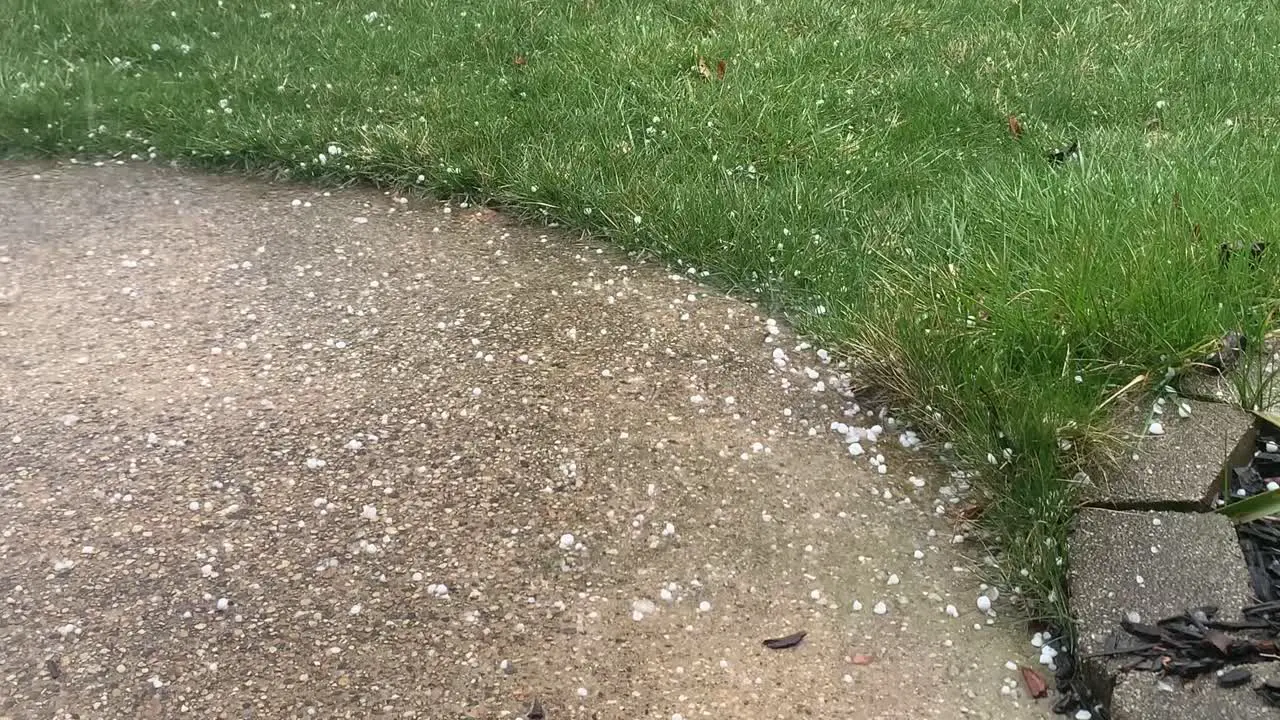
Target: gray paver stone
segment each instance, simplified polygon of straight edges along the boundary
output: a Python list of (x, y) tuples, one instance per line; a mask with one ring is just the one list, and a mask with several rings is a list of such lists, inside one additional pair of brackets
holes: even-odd
[(1254, 602), (1249, 577), (1233, 526), (1226, 518), (1215, 514), (1159, 512), (1136, 512), (1083, 508), (1078, 514), (1069, 545), (1072, 568), (1069, 583), (1071, 610), (1077, 621), (1080, 669), (1095, 695), (1105, 703), (1110, 697), (1122, 658), (1088, 658), (1090, 654), (1105, 650), (1112, 634), (1129, 639), (1118, 623), (1130, 612), (1137, 612), (1142, 622), (1152, 622), (1204, 604), (1220, 606), (1223, 617), (1237, 617), (1240, 608)]

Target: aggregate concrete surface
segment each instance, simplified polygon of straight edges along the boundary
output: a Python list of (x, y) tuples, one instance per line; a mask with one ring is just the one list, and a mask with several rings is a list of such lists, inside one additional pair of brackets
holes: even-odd
[[(515, 718), (538, 696), (549, 718), (1023, 718), (1047, 716), (1046, 703), (1029, 701), (1006, 662), (1025, 662), (1030, 649), (1008, 606), (995, 622), (976, 608), (977, 582), (949, 523), (934, 512), (949, 477), (922, 452), (903, 451), (890, 430), (855, 458), (830, 423), (880, 424), (831, 388), (837, 371), (761, 312), (651, 263), (481, 211), (357, 188), (330, 190), (141, 166), (0, 163), (0, 718)], [(797, 649), (770, 651), (760, 641), (802, 629), (810, 633)], [(867, 458), (884, 455), (885, 475)]]

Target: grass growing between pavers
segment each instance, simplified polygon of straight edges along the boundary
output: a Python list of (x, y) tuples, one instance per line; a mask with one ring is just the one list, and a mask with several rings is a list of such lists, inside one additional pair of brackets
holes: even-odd
[[(0, 154), (122, 153), (211, 166), (268, 169), (299, 179), (369, 182), (484, 198), (648, 251), (782, 309), (800, 329), (851, 353), (874, 382), (895, 392), (922, 425), (946, 437), (982, 472), (983, 525), (1000, 551), (997, 571), (1032, 600), (1031, 613), (1063, 618), (1065, 534), (1077, 488), (1069, 479), (1103, 430), (1100, 402), (1143, 371), (1160, 375), (1230, 328), (1260, 332), (1276, 296), (1277, 247), (1250, 271), (1246, 251), (1221, 269), (1219, 243), (1277, 239), (1280, 129), (1280, 10), (1271, 3), (1142, 3), (982, 0), (823, 2), (816, 0), (533, 3), (519, 0), (444, 1), (8, 0), (0, 40)], [(1054, 167), (1044, 153), (1078, 138), (1081, 160)], [(1015, 113), (1026, 132), (1015, 140), (1006, 123)]]

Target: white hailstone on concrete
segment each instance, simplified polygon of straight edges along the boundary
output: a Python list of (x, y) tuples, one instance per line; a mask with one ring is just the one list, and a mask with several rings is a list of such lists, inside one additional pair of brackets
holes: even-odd
[(328, 504), (328, 499), (323, 497), (319, 497), (313, 500), (313, 507), (318, 508), (325, 508)]
[(158, 689), (162, 688), (165, 684), (164, 681), (157, 676), (153, 676), (149, 681), (153, 688)]
[(313, 470), (319, 469), (325, 467), (327, 463), (323, 459), (314, 458), (308, 458), (305, 462), (306, 467)]
[(1177, 407), (1177, 413), (1180, 418), (1188, 418), (1191, 416), (1192, 412), (1190, 405), (1184, 402), (1180, 402)]
[(1017, 671), (1018, 667), (1016, 663), (1012, 661), (1008, 661), (1004, 664), (1006, 668), (1011, 671)]
[(363, 609), (362, 604), (357, 603), (349, 609), (349, 615), (355, 616), (361, 614)]
[(354, 223), (359, 224), (364, 224), (368, 222), (368, 218), (363, 216), (357, 216), (352, 219)]
[(881, 464), (877, 464), (877, 472), (882, 475), (887, 474), (888, 470), (887, 465)]
[(200, 503), (197, 501), (192, 501), (189, 505), (189, 509), (192, 511), (199, 511), (201, 507)]
[(699, 603), (698, 608), (699, 612), (708, 612), (713, 608), (710, 602), (704, 600)]
[(1074, 716), (1075, 720), (1091, 720), (1093, 716), (1089, 710), (1085, 709), (1081, 709), (1076, 712)]
[(367, 520), (374, 521), (378, 519), (378, 513), (376, 505), (370, 504), (362, 505), (361, 516), (362, 518)]
[(663, 529), (661, 534), (664, 536), (672, 536), (676, 533), (676, 529), (673, 523), (669, 522), (666, 522)]
[(1036, 632), (1032, 637), (1030, 642), (1033, 647), (1039, 648), (1044, 645), (1044, 635), (1040, 632)]
[(891, 586), (898, 585), (900, 582), (900, 577), (896, 574), (890, 574), (886, 583)]
[(923, 559), (924, 555), (923, 551), (919, 550), (915, 550), (913, 553), (913, 557), (916, 559)]
[(659, 598), (666, 602), (672, 602), (674, 598), (672, 591), (665, 587), (660, 589), (659, 594)]
[(590, 692), (584, 687), (579, 687), (577, 690), (577, 695), (581, 698), (586, 698)]
[(886, 603), (882, 601), (878, 601), (873, 608), (873, 613), (879, 615), (883, 615), (887, 613), (888, 609)]
[(855, 441), (856, 442), (851, 442), (848, 446), (848, 451), (851, 455), (856, 456), (864, 455), (865, 451), (863, 447), (860, 443)]
[(54, 562), (53, 566), (55, 572), (63, 572), (71, 569), (75, 566), (75, 562), (69, 559), (61, 559)]
[(909, 476), (908, 480), (914, 487), (919, 488), (923, 488), (926, 484), (926, 480), (923, 478), (915, 476)]
[(861, 611), (863, 607), (862, 603), (857, 600), (853, 600), (852, 607), (853, 611)]
[(443, 598), (449, 596), (449, 589), (445, 583), (433, 583), (427, 585), (427, 593), (433, 595), (438, 598)]
[(424, 577), (421, 572), (414, 572), (411, 577), (412, 580), (416, 582), (420, 582)]
[(82, 547), (81, 553), (85, 555), (91, 555), (95, 554), (96, 550), (94, 546), (90, 545), (86, 545)]
[(364, 447), (364, 443), (358, 439), (352, 439), (346, 443), (345, 447), (347, 450), (356, 451), (360, 450)]
[(651, 614), (657, 611), (657, 605), (650, 600), (642, 598), (633, 601), (632, 606), (632, 618), (637, 621), (642, 620), (646, 615)]
[(229, 607), (229, 600), (224, 597), (218, 599), (215, 606), (217, 611), (221, 612), (225, 612)]
[(953, 618), (958, 618), (959, 614), (958, 609), (953, 604), (948, 604), (945, 608), (945, 613), (949, 616)]
[(559, 547), (564, 550), (569, 550), (573, 548), (575, 544), (575, 536), (571, 533), (565, 533), (558, 539)]
[(979, 610), (983, 612), (989, 612), (992, 606), (991, 599), (985, 595), (980, 595), (977, 599), (976, 603)]
[(1148, 429), (1148, 433), (1152, 435), (1163, 435), (1165, 431), (1162, 424), (1158, 421), (1154, 421), (1149, 424)]

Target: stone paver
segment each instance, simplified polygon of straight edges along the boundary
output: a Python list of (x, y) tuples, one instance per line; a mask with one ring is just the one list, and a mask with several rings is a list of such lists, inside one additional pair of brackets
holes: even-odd
[[(1161, 688), (1159, 678), (1155, 674), (1142, 673), (1124, 676), (1117, 682), (1112, 699), (1111, 720), (1251, 720), (1280, 717), (1280, 709), (1269, 707), (1249, 686), (1226, 690), (1217, 688), (1211, 676), (1184, 686), (1178, 680), (1166, 681)], [(1255, 669), (1254, 685), (1271, 676), (1274, 668), (1258, 665)]]
[[(851, 457), (830, 422), (890, 425), (832, 392), (838, 373), (752, 307), (633, 258), (511, 224), (497, 214), (400, 199), (363, 188), (331, 192), (150, 168), (6, 164), (0, 173), (0, 459), (0, 716), (126, 718), (503, 718), (540, 696), (550, 718), (1043, 718), (1046, 706), (1000, 693), (1008, 661), (1028, 662), (1029, 647), (1013, 623), (991, 625), (975, 606), (976, 584), (947, 524), (932, 514), (945, 473), (899, 447), (890, 428), (865, 457)], [(769, 652), (759, 641), (802, 628), (810, 635), (795, 651)], [(880, 475), (867, 459), (879, 453), (891, 471)]]
[(1107, 650), (1112, 634), (1129, 640), (1119, 625), (1129, 612), (1137, 613), (1142, 622), (1151, 623), (1198, 606), (1217, 605), (1225, 617), (1238, 617), (1241, 608), (1253, 602), (1249, 578), (1233, 527), (1226, 518), (1213, 513), (1133, 512), (1084, 508), (1079, 511), (1069, 545), (1072, 568), (1070, 576), (1070, 607), (1077, 621), (1079, 665), (1097, 698), (1110, 698), (1120, 660), (1089, 655)]
[(1191, 412), (1188, 418), (1180, 418), (1173, 404), (1168, 402), (1165, 412), (1156, 418), (1163, 427), (1164, 435), (1146, 434), (1148, 406), (1135, 411), (1122, 429), (1127, 432), (1122, 449), (1109, 471), (1095, 473), (1094, 483), (1085, 493), (1087, 502), (1119, 508), (1197, 510), (1207, 510), (1220, 487), (1220, 477), (1228, 456), (1252, 426), (1253, 418), (1250, 414), (1227, 404), (1189, 400), (1185, 401)]

